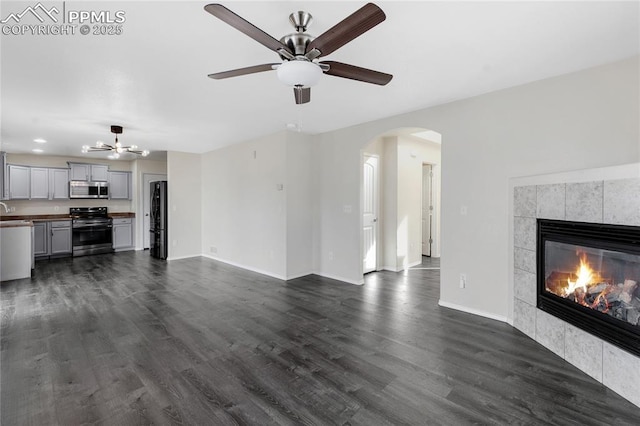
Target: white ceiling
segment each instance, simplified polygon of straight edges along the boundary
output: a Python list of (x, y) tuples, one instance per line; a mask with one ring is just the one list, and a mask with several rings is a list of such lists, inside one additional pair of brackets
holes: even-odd
[[(217, 81), (207, 78), (208, 73), (278, 61), (276, 54), (202, 10), (207, 1), (80, 2), (66, 1), (67, 9), (126, 11), (123, 35), (1, 36), (1, 148), (9, 152), (31, 152), (34, 137), (49, 140), (42, 147), (46, 154), (80, 155), (81, 145), (113, 141), (108, 126), (116, 123), (125, 127), (120, 141), (154, 151), (171, 150), (199, 153), (279, 131), (294, 123), (305, 133), (319, 133), (468, 97), (626, 58), (640, 53), (639, 2), (429, 2), (376, 2), (387, 14), (387, 20), (326, 58), (394, 74), (392, 82), (384, 87), (327, 76), (312, 90), (311, 104), (295, 105), (292, 90), (278, 82), (274, 71)], [(226, 6), (276, 38), (292, 31), (287, 17), (292, 11), (305, 10), (315, 16), (309, 32), (318, 35), (360, 7), (365, 2), (261, 2), (223, 2)], [(1, 18), (35, 3), (11, 3), (2, 1)], [(62, 2), (44, 2), (48, 6)]]

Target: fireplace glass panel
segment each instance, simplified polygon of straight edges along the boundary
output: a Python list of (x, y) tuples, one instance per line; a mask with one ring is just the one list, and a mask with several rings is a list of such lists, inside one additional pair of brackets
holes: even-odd
[(555, 241), (546, 240), (544, 252), (545, 291), (563, 299), (616, 319), (640, 330), (640, 255)]

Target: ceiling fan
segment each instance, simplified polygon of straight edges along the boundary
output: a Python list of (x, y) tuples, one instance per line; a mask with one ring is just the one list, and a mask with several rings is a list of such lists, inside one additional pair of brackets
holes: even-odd
[(222, 79), (272, 70), (276, 70), (280, 81), (293, 87), (296, 105), (310, 102), (310, 87), (317, 83), (323, 73), (329, 75), (380, 85), (386, 85), (392, 79), (392, 75), (335, 61), (319, 61), (320, 58), (333, 52), (385, 20), (386, 16), (380, 8), (370, 2), (316, 38), (305, 32), (312, 20), (311, 14), (301, 11), (291, 14), (289, 19), (296, 31), (277, 40), (241, 17), (220, 4), (209, 4), (204, 7), (206, 11), (267, 47), (280, 55), (282, 62), (264, 64), (210, 74), (208, 76), (214, 79)]

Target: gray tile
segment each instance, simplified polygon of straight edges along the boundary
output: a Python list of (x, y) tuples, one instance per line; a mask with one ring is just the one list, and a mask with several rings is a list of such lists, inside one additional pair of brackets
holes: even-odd
[(530, 250), (536, 250), (536, 231), (537, 223), (535, 218), (515, 217), (514, 220), (514, 246)]
[(608, 181), (604, 181), (604, 223), (640, 226), (640, 178), (627, 179)]
[(537, 218), (565, 220), (565, 184), (551, 184), (547, 185), (537, 185)]
[(540, 310), (538, 310), (536, 317), (536, 339), (534, 339), (553, 352), (562, 357), (565, 355), (565, 322)]
[(515, 328), (521, 331), (532, 339), (535, 339), (535, 327), (536, 307), (531, 305), (516, 298), (514, 301), (514, 320), (513, 324)]
[(514, 269), (514, 294), (516, 298), (535, 306), (537, 297), (536, 286), (536, 274), (535, 274), (518, 269)]
[(600, 339), (570, 324), (565, 324), (565, 358), (567, 361), (598, 381), (602, 382), (602, 373), (603, 341)]
[(640, 357), (635, 356), (619, 348), (608, 343), (603, 342), (603, 384), (630, 401), (640, 407)]
[(533, 273), (536, 273), (536, 251), (524, 249), (517, 247), (514, 250), (514, 267), (521, 270)]
[(536, 217), (536, 186), (530, 186), (514, 187), (514, 216), (527, 217)]
[(573, 183), (566, 184), (566, 220), (582, 222), (602, 223), (603, 219), (603, 181), (595, 181), (597, 182)]

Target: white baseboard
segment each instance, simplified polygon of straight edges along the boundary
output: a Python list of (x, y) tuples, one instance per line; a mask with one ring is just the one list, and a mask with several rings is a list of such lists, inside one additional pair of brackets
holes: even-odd
[(350, 284), (359, 285), (363, 285), (364, 283), (364, 279), (362, 279), (358, 281), (356, 281), (342, 277), (329, 274), (322, 273), (317, 271), (316, 270), (313, 274), (326, 278), (344, 282)]
[(281, 280), (285, 281), (288, 279), (281, 275), (277, 274), (267, 271), (242, 264), (232, 261), (217, 257), (207, 254), (202, 254), (201, 256), (224, 263), (237, 267), (271, 277)]
[(198, 257), (202, 256), (199, 254), (192, 254), (194, 255), (189, 255), (174, 257), (169, 257), (165, 260), (169, 261), (172, 261), (186, 259), (191, 258)]
[(309, 272), (300, 273), (292, 275), (288, 275), (286, 279), (289, 280), (291, 280), (307, 276), (315, 273), (312, 271), (307, 271)]
[(385, 266), (382, 267), (382, 271), (383, 270), (394, 272), (400, 272), (410, 268), (418, 265), (422, 263), (422, 260), (420, 260), (409, 264), (405, 269), (405, 267)]
[(418, 261), (412, 263), (407, 266), (407, 268), (402, 268), (404, 269), (408, 269), (412, 267), (416, 266), (422, 263), (422, 260), (418, 260)]
[(495, 314), (482, 311), (460, 305), (455, 304), (443, 301), (440, 299), (438, 303), (440, 306), (460, 311), (499, 321), (507, 323), (509, 319), (505, 316), (495, 315)]

